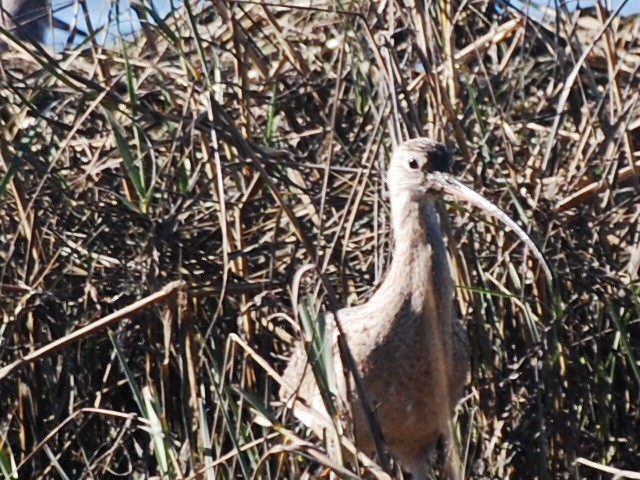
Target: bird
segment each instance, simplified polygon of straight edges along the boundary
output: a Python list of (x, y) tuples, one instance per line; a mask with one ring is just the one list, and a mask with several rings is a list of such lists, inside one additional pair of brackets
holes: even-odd
[(51, 6), (48, 0), (0, 0), (0, 25), (14, 34), (18, 38), (22, 40), (30, 40), (42, 43), (44, 40), (44, 34), (50, 23), (50, 18)]
[[(330, 339), (338, 390), (336, 402), (342, 416), (351, 418), (356, 446), (367, 455), (375, 454), (375, 444), (362, 403), (355, 390), (348, 389), (337, 341), (339, 330), (343, 332), (389, 452), (406, 472), (417, 480), (426, 479), (431, 471), (436, 445), (440, 437), (446, 433), (453, 410), (463, 395), (470, 372), (470, 347), (466, 330), (454, 311), (454, 287), (435, 201), (440, 194), (448, 193), (472, 203), (500, 219), (518, 233), (538, 259), (544, 259), (533, 243), (513, 221), (493, 204), (456, 180), (451, 174), (452, 157), (445, 145), (421, 136), (401, 143), (392, 154), (387, 176), (393, 244), (391, 262), (379, 286), (366, 303), (337, 310), (337, 319), (329, 312), (325, 319), (325, 338)], [(321, 422), (298, 402), (294, 402), (294, 414), (320, 436), (329, 417), (307, 359), (307, 350), (303, 342), (298, 342), (283, 374), (279, 395), (282, 401), (298, 400), (320, 414)]]
[[(73, 27), (65, 21), (53, 15), (51, 0), (0, 0), (0, 26), (21, 41), (45, 43), (47, 31), (52, 28), (63, 30), (70, 33), (75, 33), (86, 36), (85, 32), (77, 27)], [(0, 51), (8, 50), (9, 46), (0, 35)], [(57, 5), (58, 10), (66, 5)]]

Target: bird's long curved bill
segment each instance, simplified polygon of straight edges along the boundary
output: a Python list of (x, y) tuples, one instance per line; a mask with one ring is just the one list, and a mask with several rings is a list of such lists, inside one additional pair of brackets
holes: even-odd
[(429, 184), (429, 189), (449, 194), (461, 200), (468, 202), (492, 216), (506, 225), (515, 232), (531, 251), (540, 264), (545, 273), (548, 281), (552, 283), (552, 277), (551, 272), (542, 254), (527, 234), (527, 233), (504, 212), (491, 202), (470, 188), (466, 186), (450, 175), (442, 172), (435, 172), (427, 174), (427, 180)]

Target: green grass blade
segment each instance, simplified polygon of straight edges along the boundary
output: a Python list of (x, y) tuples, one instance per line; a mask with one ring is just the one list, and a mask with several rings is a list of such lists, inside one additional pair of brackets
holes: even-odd
[(104, 109), (105, 114), (110, 124), (121, 156), (125, 166), (125, 169), (138, 197), (141, 202), (146, 198), (146, 192), (143, 183), (141, 173), (136, 164), (125, 135), (112, 113), (108, 110)]
[(18, 474), (16, 463), (11, 450), (9, 444), (5, 443), (2, 445), (0, 445), (0, 470), (5, 478), (9, 480), (19, 479)]

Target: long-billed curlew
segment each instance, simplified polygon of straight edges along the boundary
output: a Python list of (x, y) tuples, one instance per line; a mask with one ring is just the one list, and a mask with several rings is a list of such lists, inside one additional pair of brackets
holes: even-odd
[[(498, 208), (448, 175), (452, 159), (444, 146), (424, 137), (403, 142), (394, 153), (389, 167), (388, 178), (394, 246), (391, 264), (379, 288), (364, 305), (338, 310), (338, 318), (389, 450), (405, 471), (410, 472), (415, 480), (427, 478), (435, 445), (440, 435), (446, 431), (451, 412), (461, 397), (469, 371), (469, 348), (465, 329), (454, 316), (452, 279), (434, 200), (438, 193), (449, 193), (472, 203), (499, 218), (518, 233), (549, 273), (542, 256), (524, 232)], [(322, 399), (310, 368), (306, 368), (307, 354), (303, 344), (298, 344), (284, 375), (280, 396), (285, 402), (296, 396), (328, 419)], [(374, 443), (361, 401), (352, 391), (348, 391), (343, 377), (339, 383), (339, 401), (352, 416), (354, 433), (358, 447), (367, 454), (374, 453)], [(336, 341), (337, 330), (333, 316), (327, 315), (327, 336), (333, 340), (333, 356), (336, 374), (341, 377), (343, 369)], [(293, 406), (297, 417), (320, 433), (322, 428), (309, 413)]]

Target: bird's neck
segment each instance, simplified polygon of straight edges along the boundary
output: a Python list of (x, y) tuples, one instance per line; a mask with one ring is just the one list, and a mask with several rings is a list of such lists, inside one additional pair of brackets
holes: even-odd
[(411, 301), (411, 307), (414, 312), (432, 309), (437, 317), (450, 315), (452, 296), (452, 282), (445, 247), (435, 206), (431, 200), (416, 200), (399, 195), (392, 198), (391, 206), (392, 210), (394, 246), (391, 265), (383, 283), (386, 287), (402, 291)]

